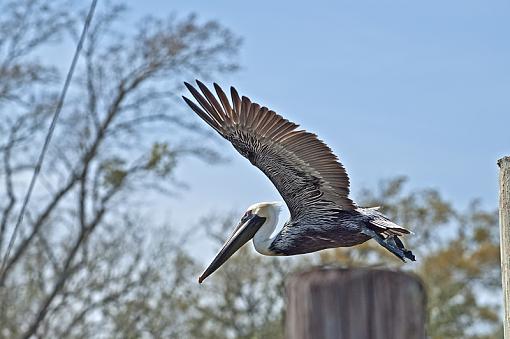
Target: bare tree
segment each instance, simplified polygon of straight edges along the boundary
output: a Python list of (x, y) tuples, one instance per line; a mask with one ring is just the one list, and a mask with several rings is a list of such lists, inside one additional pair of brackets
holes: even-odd
[[(120, 319), (108, 305), (128, 304), (148, 291), (142, 287), (152, 281), (156, 283), (161, 276), (145, 247), (150, 240), (139, 228), (144, 223), (138, 218), (134, 203), (136, 198), (151, 191), (166, 194), (175, 188), (174, 169), (182, 157), (195, 156), (210, 162), (218, 158), (216, 152), (202, 141), (208, 135), (176, 110), (177, 93), (183, 80), (236, 70), (235, 56), (240, 40), (216, 22), (203, 22), (193, 15), (181, 18), (173, 14), (166, 19), (144, 18), (130, 29), (126, 29), (125, 8), (119, 4), (98, 9), (89, 31), (80, 64), (31, 203), (18, 239), (0, 277), (2, 311), (0, 317), (0, 337), (89, 337), (95, 333), (117, 330), (114, 319)], [(82, 23), (83, 13), (76, 14), (61, 1), (23, 0), (3, 4), (0, 9), (0, 111), (1, 198), (0, 204), (0, 253), (5, 253), (6, 244), (25, 186), (26, 177), (31, 171), (55, 101), (60, 75), (56, 66), (39, 62), (40, 49), (70, 33), (71, 38)], [(179, 254), (174, 246), (172, 253)]]

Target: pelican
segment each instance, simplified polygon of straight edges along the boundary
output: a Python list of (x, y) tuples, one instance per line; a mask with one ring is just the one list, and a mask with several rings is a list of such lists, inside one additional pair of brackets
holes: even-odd
[(330, 248), (354, 246), (373, 239), (403, 261), (415, 259), (413, 253), (405, 247), (399, 237), (411, 233), (406, 229), (392, 222), (376, 208), (365, 208), (357, 206), (349, 197), (349, 178), (343, 166), (328, 146), (314, 134), (297, 128), (298, 126), (269, 109), (251, 101), (245, 96), (240, 97), (235, 88), (231, 87), (231, 103), (221, 88), (215, 82), (214, 87), (217, 97), (201, 82), (197, 80), (198, 90), (188, 83), (184, 83), (198, 104), (183, 96), (184, 100), (199, 117), (224, 138), (231, 142), (235, 149), (266, 175), (278, 190), (290, 212), (290, 220), (285, 222), (280, 232), (272, 236), (277, 225), (280, 208), (279, 203), (269, 202), (258, 203), (249, 207), (212, 262), (199, 278), (199, 284), (215, 271), (241, 247), (252, 238), (256, 252), (271, 256), (287, 256), (308, 253)]

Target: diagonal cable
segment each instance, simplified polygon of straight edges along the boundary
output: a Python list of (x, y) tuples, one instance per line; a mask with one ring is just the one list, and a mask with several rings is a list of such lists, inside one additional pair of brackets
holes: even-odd
[(42, 148), (37, 162), (27, 191), (12, 234), (5, 254), (2, 263), (0, 270), (0, 277), (4, 276), (4, 272), (8, 259), (16, 238), (18, 230), (23, 221), (25, 212), (38, 176), (41, 170), (44, 159), (46, 153), (59, 117), (60, 113), (62, 109), (66, 94), (72, 78), (88, 29), (94, 13), (97, 2), (97, 0), (92, 0), (92, 2), (83, 27), (70, 67), (68, 71), (62, 91), (59, 97), (51, 123)]

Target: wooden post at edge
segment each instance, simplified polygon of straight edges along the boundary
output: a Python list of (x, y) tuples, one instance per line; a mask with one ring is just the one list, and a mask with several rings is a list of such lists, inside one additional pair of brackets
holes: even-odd
[(499, 182), (499, 211), (500, 233), (501, 263), (502, 284), (504, 303), (504, 339), (510, 339), (510, 157), (506, 156), (498, 160), (498, 165), (500, 169)]

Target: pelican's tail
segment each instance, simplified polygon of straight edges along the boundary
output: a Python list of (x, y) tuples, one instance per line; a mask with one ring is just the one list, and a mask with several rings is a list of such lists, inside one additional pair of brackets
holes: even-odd
[(371, 237), (377, 241), (377, 242), (403, 261), (404, 262), (408, 259), (412, 261), (416, 260), (414, 255), (411, 250), (406, 249), (402, 242), (397, 235), (392, 235), (385, 238), (379, 234), (376, 233), (376, 236)]
[(411, 233), (410, 231), (405, 228), (394, 223), (376, 209), (379, 208), (364, 208), (359, 211), (367, 217), (365, 224), (366, 226), (362, 232), (367, 235), (377, 241), (377, 242), (403, 261), (406, 259), (413, 261), (417, 260), (411, 250), (406, 249), (399, 237)]

